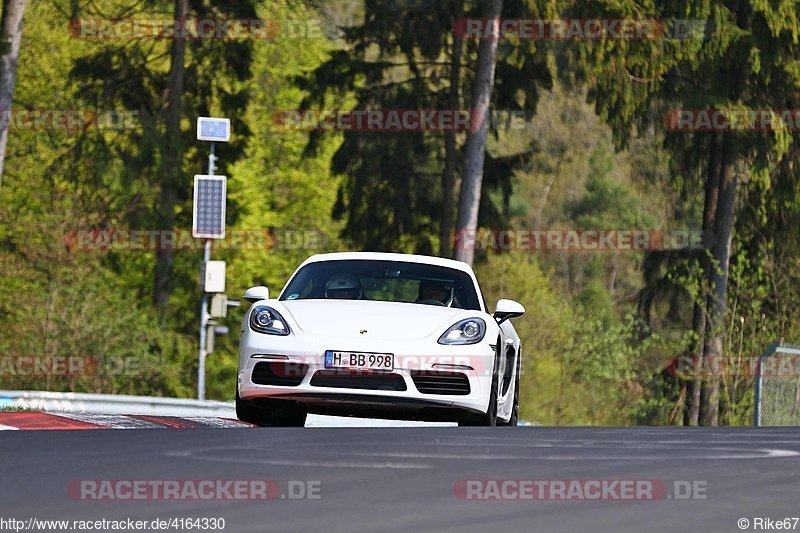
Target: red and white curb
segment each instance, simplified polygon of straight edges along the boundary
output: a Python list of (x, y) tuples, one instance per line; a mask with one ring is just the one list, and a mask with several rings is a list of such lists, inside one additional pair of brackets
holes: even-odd
[(20, 412), (0, 412), (0, 431), (7, 430), (69, 430), (92, 429), (187, 429), (210, 428), (244, 428), (253, 427), (250, 424), (233, 419), (210, 417), (185, 417), (134, 415), (113, 415), (61, 413), (57, 414), (34, 411), (22, 411)]

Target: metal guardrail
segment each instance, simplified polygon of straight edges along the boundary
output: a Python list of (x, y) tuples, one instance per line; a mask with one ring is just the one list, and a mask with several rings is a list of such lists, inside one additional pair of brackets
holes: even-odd
[(21, 408), (53, 412), (103, 414), (131, 414), (160, 416), (203, 417), (207, 416), (235, 418), (235, 410), (233, 402), (228, 402), (156, 397), (144, 397), (140, 396), (32, 391), (0, 390), (0, 408)]
[[(771, 358), (782, 356), (800, 356), (800, 346), (796, 346), (784, 344), (780, 341), (774, 341), (757, 362), (754, 395), (754, 426), (795, 426), (800, 425), (800, 368), (780, 369), (774, 369), (778, 364), (764, 364)], [(765, 367), (771, 371), (764, 372)]]
[[(192, 417), (209, 417), (236, 418), (234, 402), (216, 401), (139, 396), (36, 391), (0, 390), (0, 411), (4, 408), (22, 408), (57, 413), (71, 413)], [(455, 426), (455, 423), (443, 422), (423, 422), (370, 419), (316, 415), (309, 415), (306, 427), (405, 427), (428, 426)], [(520, 426), (538, 425), (538, 423), (520, 421)]]

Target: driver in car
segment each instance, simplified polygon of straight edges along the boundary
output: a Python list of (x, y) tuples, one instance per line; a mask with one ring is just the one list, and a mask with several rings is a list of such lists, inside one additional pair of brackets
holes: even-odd
[(416, 303), (422, 303), (434, 301), (439, 302), (443, 305), (447, 305), (448, 301), (450, 298), (450, 288), (445, 284), (441, 282), (430, 280), (421, 280), (419, 287), (419, 294)]
[(328, 299), (343, 299), (356, 300), (362, 297), (363, 291), (360, 282), (353, 276), (345, 274), (339, 274), (331, 277), (326, 284), (325, 291), (325, 297)]

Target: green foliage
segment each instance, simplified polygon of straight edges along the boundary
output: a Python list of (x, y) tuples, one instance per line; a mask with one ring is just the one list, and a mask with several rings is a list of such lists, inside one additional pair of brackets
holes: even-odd
[[(355, 99), (343, 110), (396, 109), (446, 110), (451, 108), (449, 80), (452, 57), (453, 28), (457, 19), (457, 5), (463, 5), (463, 17), (478, 17), (479, 6), (460, 0), (446, 0), (434, 3), (369, 0), (364, 3), (363, 19), (343, 31), (347, 49), (338, 51), (300, 83), (308, 93), (302, 107), (317, 109), (345, 94), (353, 94)], [(444, 165), (444, 132), (429, 131), (401, 132), (347, 131), (332, 161), (333, 172), (344, 176), (334, 210), (335, 219), (343, 221), (343, 237), (353, 246), (368, 250), (416, 252), (430, 254), (438, 248), (439, 212), (444, 193), (441, 181)], [(544, 49), (534, 41), (506, 42), (499, 53), (493, 103), (495, 109), (535, 110), (540, 89), (551, 86), (552, 66)], [(497, 192), (508, 202), (512, 174), (522, 159), (518, 154), (500, 154), (490, 151), (487, 155), (484, 184), (488, 194), (481, 205), (480, 222), (489, 226), (507, 224), (506, 210), (489, 200)], [(544, 17), (554, 12), (551, 1), (512, 0), (503, 8), (506, 16)], [(466, 41), (459, 89), (463, 97), (459, 109), (468, 109), (477, 41)], [(309, 140), (309, 151), (313, 153), (323, 133), (314, 131)], [(460, 132), (457, 141), (463, 145), (467, 133)]]
[(573, 425), (633, 424), (641, 417), (652, 398), (646, 395), (640, 382), (648, 380), (660, 370), (660, 358), (652, 359), (655, 352), (663, 353), (661, 342), (630, 316), (615, 325), (594, 318), (596, 311), (576, 302), (571, 304), (554, 286), (552, 273), (543, 271), (536, 257), (523, 251), (489, 255), (476, 269), (489, 306), (500, 297), (513, 297), (525, 306), (526, 314), (513, 323), (523, 342), (521, 393), (521, 415), (523, 419), (542, 424)]
[[(152, 228), (164, 147), (160, 102), (169, 67), (169, 41), (82, 40), (70, 36), (68, 22), (73, 16), (100, 17), (125, 13), (126, 2), (108, 2), (96, 13), (94, 3), (81, 13), (69, 13), (56, 3), (36, 2), (29, 7), (20, 59), (15, 108), (130, 112), (136, 120), (133, 128), (118, 130), (90, 127), (76, 131), (13, 131), (10, 137), (0, 206), (0, 354), (15, 356), (84, 356), (101, 366), (86, 375), (59, 377), (0, 375), (0, 387), (191, 397), (196, 389), (199, 250), (175, 251), (175, 286), (166, 320), (157, 319), (150, 302), (154, 256), (150, 251), (86, 251), (74, 242), (75, 231), (103, 228), (123, 230)], [(274, 42), (190, 41), (183, 127), (185, 148), (176, 228), (188, 233), (191, 223), (191, 175), (205, 172), (207, 145), (194, 141), (193, 118), (196, 114), (222, 114), (232, 117), (233, 143), (217, 148), (222, 173), (229, 174), (229, 228), (255, 235), (273, 232), (279, 247), (215, 252), (215, 258), (228, 260), (228, 293), (235, 298), (251, 285), (265, 283), (276, 291), (296, 265), (311, 252), (337, 248), (338, 226), (329, 219), (339, 181), (328, 169), (337, 140), (326, 141), (316, 159), (303, 156), (306, 138), (295, 133), (274, 131), (270, 118), (276, 110), (296, 107), (303, 96), (292, 80), (322, 63), (333, 46), (326, 40), (279, 39)], [(235, 377), (237, 341), (242, 310), (233, 310), (227, 320), (231, 336), (219, 339), (217, 351), (208, 358), (208, 393), (211, 398), (232, 399)], [(314, 10), (301, 4), (279, 0), (261, 5), (259, 13), (247, 11), (247, 3), (226, 7), (223, 14), (292, 20), (316, 17)], [(171, 12), (169, 1), (147, 4), (140, 16)], [(124, 372), (109, 365), (130, 361)]]

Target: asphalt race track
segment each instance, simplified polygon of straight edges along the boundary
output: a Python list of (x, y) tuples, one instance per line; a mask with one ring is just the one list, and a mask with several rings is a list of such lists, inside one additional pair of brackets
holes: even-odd
[[(793, 428), (735, 428), (713, 429), (681, 428), (469, 428), (429, 427), (421, 428), (280, 428), (65, 431), (0, 431), (2, 458), (0, 497), (4, 517), (77, 520), (122, 519), (146, 520), (177, 517), (225, 517), (225, 531), (398, 531), (739, 531), (737, 519), (760, 517), (775, 519), (800, 515), (800, 432)], [(278, 481), (284, 491), (290, 480), (318, 481), (319, 499), (275, 499), (258, 501), (112, 501), (82, 500), (68, 494), (69, 481), (84, 480), (237, 480), (268, 479)], [(460, 480), (500, 480), (660, 480), (671, 493), (675, 480), (701, 482), (703, 499), (677, 499), (670, 494), (658, 500), (527, 500), (521, 501), (467, 500), (457, 497)]]

